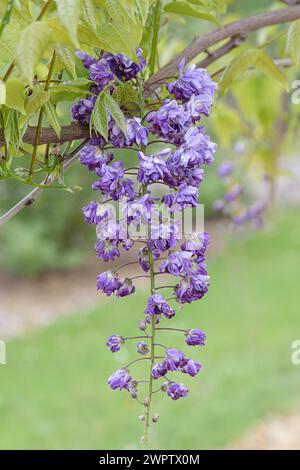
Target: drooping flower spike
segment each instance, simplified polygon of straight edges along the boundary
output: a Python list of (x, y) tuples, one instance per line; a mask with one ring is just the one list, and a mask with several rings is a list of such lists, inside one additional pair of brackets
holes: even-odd
[[(133, 96), (139, 96), (140, 101), (136, 107), (123, 108), (125, 128), (115, 121), (112, 113), (107, 113), (107, 135), (94, 137), (81, 152), (80, 161), (90, 171), (95, 173), (95, 180), (92, 186), (96, 195), (82, 210), (87, 223), (96, 225), (97, 241), (95, 247), (98, 259), (112, 263), (120, 257), (121, 249), (128, 251), (137, 245), (136, 260), (119, 267), (110, 269), (97, 276), (97, 289), (108, 296), (124, 297), (135, 293), (134, 279), (141, 277), (150, 280), (150, 293), (146, 305), (141, 309), (142, 319), (138, 322), (138, 335), (125, 338), (118, 334), (111, 335), (105, 344), (112, 353), (117, 353), (129, 340), (135, 340), (137, 357), (109, 377), (108, 384), (114, 390), (125, 390), (145, 409), (139, 420), (145, 424), (144, 442), (146, 440), (151, 420), (153, 393), (160, 390), (173, 400), (187, 397), (189, 392), (186, 386), (172, 380), (173, 373), (182, 373), (194, 377), (198, 375), (202, 367), (198, 361), (187, 356), (183, 351), (170, 347), (172, 331), (181, 333), (186, 346), (205, 346), (206, 334), (198, 328), (183, 329), (170, 327), (170, 320), (182, 314), (176, 313), (183, 305), (200, 299), (208, 292), (209, 282), (205, 257), (209, 242), (209, 235), (205, 233), (180, 234), (180, 225), (176, 217), (188, 208), (197, 208), (200, 186), (204, 179), (204, 168), (213, 162), (216, 146), (206, 133), (201, 121), (203, 116), (209, 116), (217, 86), (205, 70), (192, 65), (185, 67), (182, 61), (179, 66), (179, 78), (165, 86), (163, 102), (159, 105), (151, 99), (144, 100), (141, 73), (146, 65), (141, 49), (136, 49), (136, 60), (131, 60), (123, 54), (106, 53), (98, 57), (92, 57), (80, 51), (76, 53), (90, 74), (92, 95), (78, 101), (72, 108), (73, 119), (84, 124), (89, 124), (98, 94), (104, 90), (114, 96), (125, 82), (131, 86)], [(127, 169), (123, 162), (115, 160), (112, 148), (132, 148), (132, 162)], [(147, 366), (147, 375), (135, 380), (132, 374), (136, 362)], [(129, 264), (140, 270), (140, 274), (132, 277), (124, 275), (123, 269)], [(108, 204), (109, 200), (120, 203), (118, 220)], [(230, 167), (219, 169), (223, 178), (230, 174)], [(168, 347), (161, 343), (162, 334), (167, 335)], [(154, 148), (155, 139), (166, 146)], [(236, 188), (229, 197), (237, 197), (239, 192)], [(157, 422), (159, 415), (153, 414), (152, 423)], [(143, 116), (139, 110), (150, 110)], [(162, 285), (166, 277), (171, 280)]]

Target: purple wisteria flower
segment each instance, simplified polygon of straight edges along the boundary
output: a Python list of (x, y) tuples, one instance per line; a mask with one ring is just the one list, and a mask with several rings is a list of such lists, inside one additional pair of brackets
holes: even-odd
[(191, 258), (193, 255), (193, 253), (186, 251), (182, 251), (178, 252), (174, 252), (169, 255), (167, 260), (163, 261), (160, 265), (160, 272), (167, 272), (175, 276), (179, 276), (182, 274), (186, 274), (190, 271), (191, 263)]
[(197, 361), (189, 359), (186, 364), (182, 367), (181, 371), (184, 373), (186, 373), (191, 376), (193, 377), (197, 375), (201, 369), (203, 367)]
[(137, 352), (142, 355), (146, 355), (150, 352), (148, 344), (142, 341), (141, 341), (137, 343)]
[(97, 96), (90, 96), (92, 97), (82, 99), (77, 102), (72, 108), (71, 111), (73, 119), (77, 121), (82, 124), (89, 124), (91, 116), (96, 100)]
[(206, 335), (202, 330), (198, 329), (191, 329), (187, 331), (185, 342), (187, 342), (185, 343), (191, 346), (205, 346)]
[(152, 375), (153, 379), (157, 380), (158, 379), (162, 377), (167, 373), (167, 369), (162, 364), (158, 363), (157, 363), (152, 366)]
[(160, 317), (163, 314), (166, 318), (170, 318), (174, 316), (175, 314), (175, 310), (170, 307), (163, 295), (159, 294), (154, 294), (148, 298), (148, 304), (146, 309), (145, 310), (145, 314), (151, 316), (155, 315)]
[(192, 186), (182, 183), (179, 187), (177, 192), (169, 193), (171, 194), (166, 194), (162, 197), (162, 201), (170, 210), (174, 212), (182, 210), (187, 207), (197, 207), (198, 203), (198, 197), (199, 191), (197, 187)]
[(167, 222), (162, 221), (161, 223), (151, 225), (151, 236), (147, 243), (149, 250), (153, 251), (151, 250), (157, 250), (162, 252), (166, 251), (175, 246), (180, 238), (180, 236), (178, 224), (174, 223), (170, 223), (170, 221), (165, 221)]
[(90, 72), (90, 78), (95, 82), (96, 82), (99, 88), (99, 92), (107, 85), (112, 81), (114, 80), (114, 76), (111, 70), (108, 62), (105, 58), (101, 58), (100, 60), (91, 65), (89, 70)]
[(159, 181), (162, 181), (170, 175), (166, 162), (163, 158), (169, 153), (170, 149), (165, 149), (163, 152), (148, 156), (142, 152), (138, 152), (139, 164), (139, 168), (137, 176), (138, 181), (143, 184), (148, 184)]
[(186, 397), (187, 396), (189, 392), (187, 388), (183, 384), (179, 384), (174, 382), (167, 384), (167, 395), (173, 400), (177, 400), (180, 398)]
[(134, 293), (135, 291), (135, 287), (133, 284), (131, 279), (129, 278), (125, 278), (122, 282), (122, 284), (120, 288), (118, 290), (116, 295), (119, 297), (125, 297)]
[(85, 219), (88, 224), (97, 224), (106, 219), (112, 216), (112, 213), (110, 209), (105, 206), (105, 204), (100, 204), (95, 201), (91, 201), (87, 206), (83, 207), (82, 211), (84, 215)]
[(243, 192), (243, 188), (240, 184), (236, 184), (231, 190), (224, 195), (224, 200), (229, 203), (234, 201), (239, 198), (239, 197)]
[(178, 302), (182, 304), (187, 303), (191, 303), (194, 301), (199, 300), (208, 292), (209, 280), (209, 276), (200, 274), (195, 274), (185, 278), (176, 286), (175, 290), (175, 294)]
[(166, 369), (168, 371), (175, 371), (180, 369), (186, 365), (188, 361), (189, 360), (185, 357), (184, 353), (176, 349), (167, 349), (166, 354), (166, 356), (162, 364)]
[[(178, 68), (180, 73), (179, 79), (171, 83), (167, 83), (167, 88), (170, 93), (174, 95), (176, 99), (186, 102), (194, 95), (210, 103), (209, 110), (213, 102), (215, 92), (217, 88), (217, 84), (213, 81), (205, 69), (201, 68), (197, 68), (194, 64), (189, 66), (184, 70), (185, 61), (184, 59), (180, 61)], [(208, 115), (206, 108), (204, 114)]]
[(139, 47), (136, 50), (136, 56), (138, 60), (138, 63), (131, 60), (124, 54), (115, 54), (109, 53), (102, 56), (107, 61), (112, 72), (119, 80), (123, 81), (127, 81), (131, 79), (136, 77), (138, 73), (142, 71), (146, 64), (146, 61), (142, 55), (142, 51)]
[(130, 389), (130, 385), (132, 378), (129, 373), (128, 369), (123, 368), (118, 370), (109, 377), (108, 382), (108, 383), (113, 390), (120, 389), (120, 390), (125, 389), (129, 390)]
[(113, 335), (109, 337), (108, 340), (106, 344), (111, 352), (116, 352), (120, 350), (122, 343), (124, 343), (124, 340), (122, 336), (118, 335)]
[(80, 163), (85, 166), (91, 171), (95, 171), (97, 169), (102, 167), (104, 163), (109, 164), (113, 159), (113, 154), (100, 148), (96, 145), (87, 144), (80, 152)]
[(109, 296), (113, 293), (117, 292), (122, 285), (122, 284), (117, 276), (111, 271), (107, 271), (102, 273), (97, 276), (97, 288), (98, 290), (102, 290), (107, 296)]
[(92, 188), (95, 190), (101, 190), (102, 194), (110, 197), (116, 201), (123, 197), (127, 197), (130, 199), (134, 199), (135, 195), (135, 192), (132, 180), (124, 177), (125, 173), (124, 163), (120, 161), (108, 165), (104, 164), (100, 169), (96, 169), (96, 173), (101, 179), (93, 183)]
[(165, 100), (164, 104), (159, 110), (151, 112), (147, 115), (146, 120), (151, 125), (150, 128), (151, 132), (166, 139), (166, 141), (178, 144), (182, 143), (184, 139), (184, 135), (192, 123), (192, 118), (190, 112), (182, 106), (178, 104), (176, 100)]
[(88, 69), (94, 64), (96, 63), (96, 59), (91, 56), (87, 53), (84, 52), (80, 50), (77, 50), (75, 54), (81, 61), (84, 67)]
[(142, 145), (147, 146), (148, 142), (148, 129), (144, 126), (141, 123), (142, 119), (140, 118), (135, 117), (128, 120), (127, 121), (127, 137), (128, 145), (132, 145), (134, 143), (138, 146)]

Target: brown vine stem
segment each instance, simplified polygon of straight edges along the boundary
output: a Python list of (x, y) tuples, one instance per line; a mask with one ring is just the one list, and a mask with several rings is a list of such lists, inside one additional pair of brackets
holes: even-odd
[[(40, 137), (42, 125), (43, 116), (44, 112), (43, 106), (40, 110), (37, 128), (36, 131), (33, 151), (28, 180), (31, 182), (38, 151), (38, 147), (40, 144)], [(55, 48), (54, 50), (49, 68), (48, 74), (45, 85), (44, 89), (46, 92), (49, 90), (50, 82), (52, 75), (54, 67), (56, 56)]]

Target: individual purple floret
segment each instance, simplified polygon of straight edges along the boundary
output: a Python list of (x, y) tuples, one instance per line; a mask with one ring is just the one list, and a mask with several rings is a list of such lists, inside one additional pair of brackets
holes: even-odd
[(93, 183), (92, 188), (95, 190), (100, 190), (104, 195), (108, 196), (117, 201), (123, 197), (127, 197), (130, 199), (134, 199), (135, 193), (132, 180), (123, 176), (125, 175), (124, 162), (119, 161), (109, 165), (104, 164), (101, 169), (96, 169), (96, 173), (100, 178), (100, 180)]
[(102, 259), (106, 262), (110, 261), (114, 261), (115, 259), (116, 258), (120, 256), (120, 253), (118, 248), (118, 244), (113, 242), (109, 240), (98, 240), (95, 245), (95, 249), (97, 254), (97, 258)]
[(97, 146), (91, 144), (87, 144), (80, 152), (80, 163), (87, 167), (90, 171), (94, 171), (98, 168), (101, 168), (106, 162), (106, 164), (110, 163), (113, 159), (113, 154), (100, 148)]
[(96, 63), (96, 59), (91, 56), (87, 53), (84, 52), (80, 50), (77, 50), (75, 54), (81, 61), (84, 67), (88, 69), (94, 64)]
[(193, 275), (188, 278), (185, 278), (176, 286), (175, 291), (176, 298), (180, 304), (189, 303), (194, 301), (199, 300), (208, 292), (209, 280), (209, 276), (200, 274), (196, 274), (198, 275)]
[(141, 124), (142, 119), (137, 117), (133, 117), (135, 118), (128, 119), (127, 122), (127, 138), (129, 145), (135, 144), (138, 146), (142, 145), (147, 146), (148, 140), (148, 129)]
[(82, 211), (84, 215), (85, 219), (88, 224), (97, 224), (111, 216), (112, 214), (109, 208), (106, 207), (105, 204), (100, 204), (95, 201), (91, 201), (87, 206), (83, 207)]
[(158, 379), (162, 377), (167, 373), (167, 369), (162, 364), (158, 363), (157, 363), (152, 366), (152, 375), (153, 379), (157, 380)]
[(165, 149), (163, 152), (148, 156), (142, 152), (138, 152), (139, 164), (139, 168), (137, 176), (138, 181), (143, 184), (148, 184), (159, 181), (162, 181), (169, 176), (170, 178), (170, 174), (165, 160), (163, 159), (166, 154), (169, 153), (170, 149)]
[(139, 62), (135, 62), (130, 59), (124, 54), (115, 54), (109, 53), (102, 56), (107, 61), (112, 72), (119, 80), (123, 81), (127, 81), (131, 79), (136, 77), (139, 72), (142, 71), (146, 64), (146, 62), (142, 55), (142, 51), (139, 47), (136, 50), (136, 55)]
[(175, 314), (175, 310), (170, 307), (162, 294), (154, 294), (148, 298), (148, 304), (146, 309), (145, 310), (145, 314), (149, 315), (151, 316), (156, 315), (160, 316), (162, 314), (167, 318), (172, 318)]
[(183, 366), (181, 370), (183, 373), (187, 373), (189, 375), (193, 377), (197, 375), (201, 369), (203, 367), (197, 361), (190, 359), (189, 359), (185, 365), (186, 366)]
[(118, 370), (109, 377), (108, 382), (108, 383), (113, 390), (120, 389), (120, 390), (125, 389), (129, 390), (132, 378), (129, 373), (128, 369), (123, 368)]
[(92, 97), (82, 99), (77, 102), (72, 108), (71, 111), (73, 119), (77, 121), (82, 124), (89, 124), (91, 115), (96, 101), (97, 96), (90, 96)]
[(180, 398), (185, 397), (187, 396), (189, 392), (187, 388), (182, 384), (177, 384), (179, 383), (172, 382), (167, 385), (167, 395), (173, 400), (177, 400)]
[(183, 367), (187, 364), (188, 360), (185, 356), (184, 353), (176, 349), (167, 349), (165, 358), (163, 362), (163, 366), (169, 371), (175, 371)]
[(167, 260), (163, 261), (160, 266), (160, 272), (167, 272), (175, 276), (178, 276), (182, 274), (188, 274), (190, 269), (191, 264), (190, 260), (193, 255), (193, 253), (186, 251), (181, 251), (175, 252), (169, 255)]
[(210, 241), (210, 236), (207, 232), (197, 233), (199, 232), (194, 232), (182, 243), (181, 248), (183, 250), (193, 252), (194, 254), (198, 254), (199, 256), (203, 256), (205, 253), (209, 245)]
[(202, 330), (198, 329), (191, 329), (187, 331), (185, 342), (190, 346), (205, 346), (206, 335)]
[(152, 111), (147, 116), (145, 120), (151, 124), (151, 132), (166, 139), (168, 141), (177, 144), (181, 144), (184, 140), (184, 136), (189, 127), (192, 123), (192, 118), (189, 111), (182, 106), (179, 105), (176, 100), (165, 100), (165, 101), (162, 107), (156, 111)]
[(141, 341), (137, 343), (137, 352), (142, 355), (147, 355), (149, 352), (149, 348), (148, 344), (142, 341)]
[(122, 282), (122, 284), (118, 290), (116, 295), (119, 297), (125, 297), (130, 295), (134, 293), (135, 291), (135, 287), (133, 284), (131, 279), (127, 278), (125, 278)]
[(122, 285), (122, 284), (117, 276), (110, 271), (107, 271), (102, 273), (97, 276), (97, 288), (98, 290), (102, 290), (105, 294), (109, 296), (113, 293), (118, 291), (118, 290)]
[(151, 236), (148, 242), (148, 247), (154, 254), (156, 249), (162, 252), (166, 251), (175, 246), (180, 239), (180, 235), (178, 225), (175, 223), (171, 223), (170, 224), (168, 220), (166, 223), (163, 222), (156, 225), (152, 224), (151, 229)]
[(124, 341), (123, 337), (119, 335), (113, 335), (109, 337), (107, 342), (106, 344), (111, 352), (116, 352), (120, 350), (121, 346)]
[(201, 68), (196, 68), (195, 64), (186, 67), (184, 71), (185, 60), (184, 59), (180, 61), (178, 68), (180, 73), (179, 79), (173, 82), (167, 84), (167, 88), (170, 93), (174, 95), (176, 99), (186, 102), (194, 95), (205, 100), (210, 100), (210, 106), (212, 105), (217, 85), (211, 78), (205, 69)]
[(197, 207), (198, 203), (198, 197), (199, 191), (197, 187), (190, 186), (183, 183), (178, 187), (178, 192), (174, 192), (169, 194), (165, 194), (162, 198), (162, 202), (173, 212), (180, 211), (187, 207)]
[(111, 71), (109, 64), (105, 58), (101, 58), (101, 59), (90, 66), (90, 79), (97, 83), (99, 92), (107, 85), (112, 81), (114, 80), (114, 76), (112, 72)]

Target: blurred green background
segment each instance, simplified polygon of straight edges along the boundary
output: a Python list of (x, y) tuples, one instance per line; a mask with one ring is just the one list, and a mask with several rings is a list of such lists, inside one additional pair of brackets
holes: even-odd
[[(151, 447), (159, 449), (204, 449), (228, 446), (250, 428), (274, 413), (288, 411), (297, 405), (299, 398), (300, 370), (291, 363), (291, 343), (296, 339), (300, 328), (299, 315), (300, 292), (298, 287), (300, 235), (299, 207), (274, 206), (271, 214), (267, 214), (265, 227), (259, 231), (229, 231), (223, 228), (221, 249), (211, 250), (208, 267), (212, 282), (209, 294), (201, 301), (177, 312), (173, 327), (198, 327), (208, 332), (207, 348), (185, 348), (183, 338), (176, 334), (162, 336), (162, 342), (182, 349), (203, 364), (203, 370), (197, 378), (184, 380), (190, 388), (190, 397), (176, 402), (158, 393), (155, 397), (153, 412), (159, 412), (160, 421), (151, 427)], [(106, 383), (108, 375), (130, 360), (134, 346), (124, 346), (118, 354), (111, 355), (104, 344), (111, 333), (131, 335), (137, 321), (142, 317), (147, 294), (141, 290), (133, 296), (121, 300), (100, 298), (97, 306), (79, 311), (75, 305), (73, 315), (56, 321), (50, 326), (26, 333), (7, 342), (7, 366), (0, 366), (0, 449), (7, 449), (130, 449), (137, 448), (143, 431), (137, 416), (143, 411), (125, 393), (111, 392)], [(78, 165), (65, 176), (69, 184), (80, 184), (83, 190), (74, 194), (55, 189), (45, 191), (32, 207), (26, 209), (0, 230), (0, 257), (1, 271), (13, 284), (16, 277), (25, 278), (34, 284), (51, 271), (63, 271), (82, 266), (93, 254), (94, 230), (84, 223), (80, 208), (94, 198), (90, 185), (94, 177)], [(275, 84), (259, 77), (252, 82), (258, 91), (253, 97), (261, 103), (260, 118), (265, 124), (271, 107), (273, 113), (268, 121), (266, 142), (253, 133), (254, 144), (260, 147), (270, 140), (278, 110), (274, 107), (279, 93)], [(210, 129), (213, 137), (220, 145), (216, 162), (236, 156), (232, 144), (242, 131), (233, 125), (232, 114), (220, 114), (221, 120)], [(197, 34), (209, 28), (195, 19), (173, 25), (169, 32), (175, 44), (160, 44), (166, 61), (170, 52), (179, 49)], [(206, 217), (214, 222), (215, 216), (211, 208), (213, 201), (224, 194), (214, 165), (208, 172), (200, 194), (201, 202), (205, 204)], [(27, 188), (9, 182), (0, 184), (1, 213), (27, 192)], [(235, 1), (230, 14), (243, 15), (261, 11), (270, 5), (270, 1), (254, 0), (249, 2)], [(222, 131), (229, 140), (226, 144), (219, 141)], [(142, 368), (135, 364), (136, 376), (143, 373)], [(276, 94), (273, 101), (265, 91)], [(260, 127), (257, 120), (250, 125)], [(65, 294), (69, 295), (67, 284)], [(1, 292), (5, 294), (4, 284)]]

